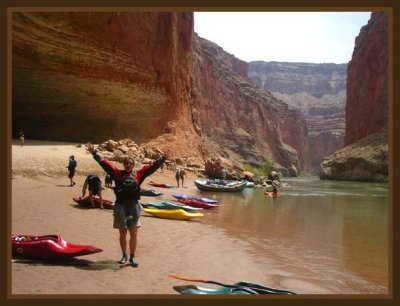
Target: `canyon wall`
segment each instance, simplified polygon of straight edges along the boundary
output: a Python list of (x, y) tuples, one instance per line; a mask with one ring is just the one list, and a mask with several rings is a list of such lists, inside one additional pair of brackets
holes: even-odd
[(346, 125), (345, 144), (348, 145), (369, 135), (378, 132), (383, 128), (387, 128), (388, 120), (388, 19), (386, 13), (372, 13), (371, 17), (367, 25), (362, 28), (355, 41), (355, 45), (352, 57), (348, 67), (348, 76), (347, 85), (349, 89), (347, 94), (346, 113)]
[(321, 164), (320, 177), (324, 179), (354, 180), (365, 181), (387, 181), (388, 175), (388, 67), (388, 18), (386, 13), (377, 13), (372, 13), (368, 24), (362, 28), (356, 40), (352, 58), (348, 66), (346, 114), (345, 143), (346, 147), (325, 158)]
[(154, 138), (162, 132), (168, 122), (175, 119), (188, 112), (187, 98), (190, 86), (191, 45), (193, 32), (193, 15), (188, 13), (33, 13), (12, 13), (12, 59), (13, 133), (23, 128), (28, 138), (39, 138), (49, 140), (84, 141), (91, 140), (97, 142), (109, 139), (117, 139), (131, 137), (140, 142)]
[(247, 63), (241, 61), (225, 51), (217, 45), (196, 35), (194, 53), (195, 59), (193, 76), (196, 95), (192, 102), (195, 125), (201, 127), (201, 134), (213, 139), (225, 149), (226, 154), (233, 153), (241, 156), (249, 163), (256, 166), (261, 166), (266, 159), (273, 159), (285, 169), (280, 170), (287, 175), (297, 175), (299, 170), (304, 170), (307, 166), (307, 131), (304, 119), (294, 111), (289, 110), (288, 106), (274, 97), (271, 93), (257, 87), (247, 76)]
[(344, 141), (345, 119), (345, 109), (347, 69), (347, 64), (322, 64), (283, 62), (270, 62), (257, 61), (249, 63), (249, 77), (260, 87), (271, 92), (274, 96), (288, 104), (290, 109), (300, 112), (305, 118), (307, 124), (309, 149), (309, 161), (312, 172), (318, 173), (320, 164), (323, 158), (331, 154), (343, 146)]
[(61, 12), (53, 13), (13, 12), (12, 17), (12, 114), (13, 137), (17, 136), (19, 130), (24, 129), (27, 138), (76, 142), (101, 142), (111, 139), (132, 138), (136, 143), (156, 147), (165, 152), (169, 158), (191, 157), (194, 163), (199, 164), (209, 157), (221, 155), (259, 166), (267, 159), (276, 161), (283, 174), (295, 176), (306, 167), (307, 146), (305, 121), (268, 92), (256, 87), (247, 77), (248, 64), (225, 52), (216, 45), (201, 39), (193, 33), (193, 13), (101, 13)]

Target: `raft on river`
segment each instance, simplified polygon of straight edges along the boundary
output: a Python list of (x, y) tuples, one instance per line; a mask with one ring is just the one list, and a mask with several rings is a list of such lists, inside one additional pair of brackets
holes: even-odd
[(196, 186), (199, 190), (205, 191), (226, 192), (240, 192), (244, 190), (246, 183), (246, 181), (242, 181), (222, 180), (204, 180), (198, 179), (194, 181), (194, 182)]

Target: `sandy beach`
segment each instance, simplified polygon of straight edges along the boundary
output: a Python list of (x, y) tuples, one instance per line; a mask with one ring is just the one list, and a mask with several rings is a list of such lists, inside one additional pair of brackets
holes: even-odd
[[(112, 228), (112, 210), (106, 210), (82, 208), (73, 203), (72, 197), (80, 196), (86, 172), (95, 171), (103, 176), (102, 169), (85, 150), (84, 146), (78, 147), (74, 144), (37, 141), (27, 141), (23, 148), (15, 142), (12, 148), (12, 233), (37, 235), (58, 234), (72, 243), (94, 245), (104, 250), (99, 253), (78, 257), (68, 264), (54, 264), (14, 260), (11, 265), (12, 277), (12, 294), (179, 294), (173, 290), (173, 286), (195, 283), (169, 278), (169, 274), (220, 281), (224, 283), (234, 283), (238, 281), (250, 281), (272, 287), (308, 293), (334, 293), (325, 288), (320, 288), (314, 284), (311, 289), (305, 281), (297, 281), (284, 271), (278, 271), (265, 260), (260, 260), (247, 251), (250, 247), (247, 242), (231, 237), (222, 230), (205, 223), (200, 219), (183, 221), (155, 218), (143, 212), (141, 220), (142, 226), (139, 231), (137, 252), (138, 268), (127, 266), (115, 269), (115, 263), (121, 256), (118, 240), (118, 231)], [(197, 177), (189, 173), (185, 187), (167, 189), (150, 187), (147, 183), (151, 180), (175, 185), (174, 172), (170, 170), (156, 172), (143, 183), (142, 188), (155, 189), (165, 193), (157, 199), (171, 200), (173, 193), (195, 194), (196, 187), (192, 181)], [(73, 154), (78, 161), (76, 185), (70, 188), (66, 168), (68, 157)], [(113, 192), (107, 188), (104, 192), (104, 199), (114, 200)], [(142, 202), (154, 200), (150, 197), (142, 197)]]

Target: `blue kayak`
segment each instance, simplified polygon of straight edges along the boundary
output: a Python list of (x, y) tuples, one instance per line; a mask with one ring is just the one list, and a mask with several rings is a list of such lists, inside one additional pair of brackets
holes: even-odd
[(141, 205), (146, 208), (168, 209), (183, 209), (189, 212), (195, 212), (203, 210), (202, 208), (198, 208), (186, 205), (179, 203), (173, 203), (164, 201), (158, 203), (150, 202), (142, 203)]
[(191, 200), (198, 201), (210, 204), (214, 204), (218, 202), (219, 201), (203, 197), (190, 196), (181, 194), (173, 194), (173, 195), (176, 199)]

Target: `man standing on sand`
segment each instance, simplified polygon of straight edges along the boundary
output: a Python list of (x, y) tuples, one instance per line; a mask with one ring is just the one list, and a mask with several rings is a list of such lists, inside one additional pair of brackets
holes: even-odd
[(69, 163), (67, 167), (68, 171), (69, 171), (68, 176), (68, 177), (70, 180), (70, 186), (74, 186), (76, 184), (73, 179), (73, 178), (75, 174), (77, 163), (74, 157), (74, 155), (71, 155), (69, 158)]
[(184, 169), (179, 167), (177, 167), (175, 176), (177, 183), (177, 187), (179, 187), (179, 183), (181, 179), (182, 185), (183, 188), (184, 186), (184, 178), (186, 175), (186, 173)]
[(128, 261), (127, 250), (127, 243), (126, 239), (128, 230), (130, 235), (129, 247), (130, 251), (130, 255), (129, 262), (133, 268), (139, 265), (135, 258), (135, 253), (137, 245), (137, 230), (141, 226), (140, 222), (141, 206), (139, 202), (140, 196), (140, 186), (143, 182), (145, 178), (155, 172), (165, 160), (164, 156), (151, 163), (144, 166), (139, 170), (134, 171), (134, 160), (129, 157), (125, 158), (123, 164), (124, 170), (117, 169), (115, 165), (109, 161), (99, 156), (94, 148), (93, 144), (89, 143), (86, 146), (87, 151), (93, 155), (93, 157), (106, 172), (111, 176), (115, 183), (114, 191), (116, 198), (114, 208), (114, 222), (113, 227), (119, 230), (119, 242), (122, 252), (122, 257), (119, 263), (124, 264)]

